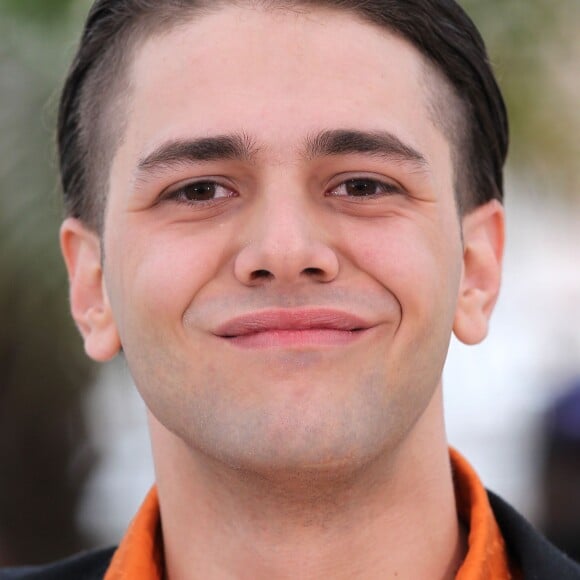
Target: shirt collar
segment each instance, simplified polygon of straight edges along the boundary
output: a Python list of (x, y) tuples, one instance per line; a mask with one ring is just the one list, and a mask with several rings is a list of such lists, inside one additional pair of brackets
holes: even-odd
[(516, 580), (517, 576), (514, 569), (510, 568), (510, 564), (504, 540), (495, 518), (485, 489), (476, 473), (468, 462), (455, 449), (450, 449), (450, 453), (458, 516), (460, 521), (468, 530), (468, 550), (465, 558), (457, 573), (455, 580)]
[(157, 490), (155, 485), (150, 491), (135, 517), (131, 523), (114, 556), (103, 580), (162, 580), (164, 576), (163, 554), (160, 511)]

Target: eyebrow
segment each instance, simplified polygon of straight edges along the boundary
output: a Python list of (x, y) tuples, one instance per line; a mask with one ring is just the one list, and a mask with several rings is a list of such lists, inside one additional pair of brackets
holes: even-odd
[[(136, 181), (144, 179), (147, 174), (185, 164), (225, 160), (253, 161), (259, 150), (254, 140), (244, 132), (228, 135), (222, 135), (189, 139), (172, 140), (162, 144), (153, 151), (139, 160), (136, 170)], [(390, 132), (382, 131), (365, 131), (345, 129), (337, 129), (324, 131), (307, 137), (302, 156), (309, 160), (324, 157), (354, 154), (372, 155), (389, 160), (412, 163), (418, 171), (425, 171), (429, 168), (425, 156)]]
[(162, 169), (186, 163), (195, 163), (219, 160), (251, 160), (256, 156), (257, 149), (252, 139), (244, 133), (239, 134), (223, 135), (190, 139), (180, 139), (162, 144), (151, 153), (139, 160), (137, 167), (137, 174), (150, 173), (158, 169)]
[(308, 138), (306, 143), (305, 156), (309, 159), (328, 156), (336, 156), (350, 154), (363, 154), (376, 156), (391, 160), (410, 163), (416, 166), (418, 170), (424, 171), (428, 169), (429, 165), (425, 156), (411, 146), (405, 143), (395, 135), (386, 131), (363, 131), (339, 129), (324, 131)]

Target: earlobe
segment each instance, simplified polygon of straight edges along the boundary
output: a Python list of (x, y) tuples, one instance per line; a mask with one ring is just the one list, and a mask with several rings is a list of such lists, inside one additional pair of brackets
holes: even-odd
[(504, 209), (496, 199), (484, 205), (477, 207), (463, 218), (463, 237), (464, 243), (463, 270), (454, 322), (453, 330), (458, 339), (467, 344), (475, 344), (481, 342), (487, 334), (490, 317), (498, 296), (501, 279), (501, 271), (505, 237)]
[(101, 248), (99, 236), (77, 219), (67, 218), (63, 223), (60, 230), (60, 243), (69, 278), (71, 311), (73, 318), (83, 338), (86, 354), (97, 361), (106, 361), (112, 359), (120, 350), (120, 341), (104, 282), (101, 258)]

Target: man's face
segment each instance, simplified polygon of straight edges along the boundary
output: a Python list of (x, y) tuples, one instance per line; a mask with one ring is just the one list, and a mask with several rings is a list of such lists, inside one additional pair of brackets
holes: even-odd
[(138, 50), (132, 71), (126, 134), (113, 162), (103, 244), (105, 286), (124, 353), (141, 394), (157, 420), (193, 448), (227, 463), (259, 470), (361, 464), (396, 446), (412, 429), (438, 388), (453, 323), (462, 271), (462, 244), (454, 196), (450, 144), (430, 118), (423, 59), (407, 42), (344, 13), (316, 10), (305, 13), (229, 7), (148, 41)]

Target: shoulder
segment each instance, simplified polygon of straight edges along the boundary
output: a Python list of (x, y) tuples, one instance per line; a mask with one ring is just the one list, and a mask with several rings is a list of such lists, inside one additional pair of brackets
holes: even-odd
[(48, 565), (28, 567), (3, 569), (0, 570), (0, 580), (102, 580), (116, 548), (107, 549), (99, 550), (82, 553)]
[(506, 543), (510, 557), (517, 563), (521, 570), (525, 579), (542, 580), (580, 580), (580, 565), (572, 560), (559, 550), (537, 531), (516, 510), (495, 494), (488, 492), (489, 499), (496, 519)]

